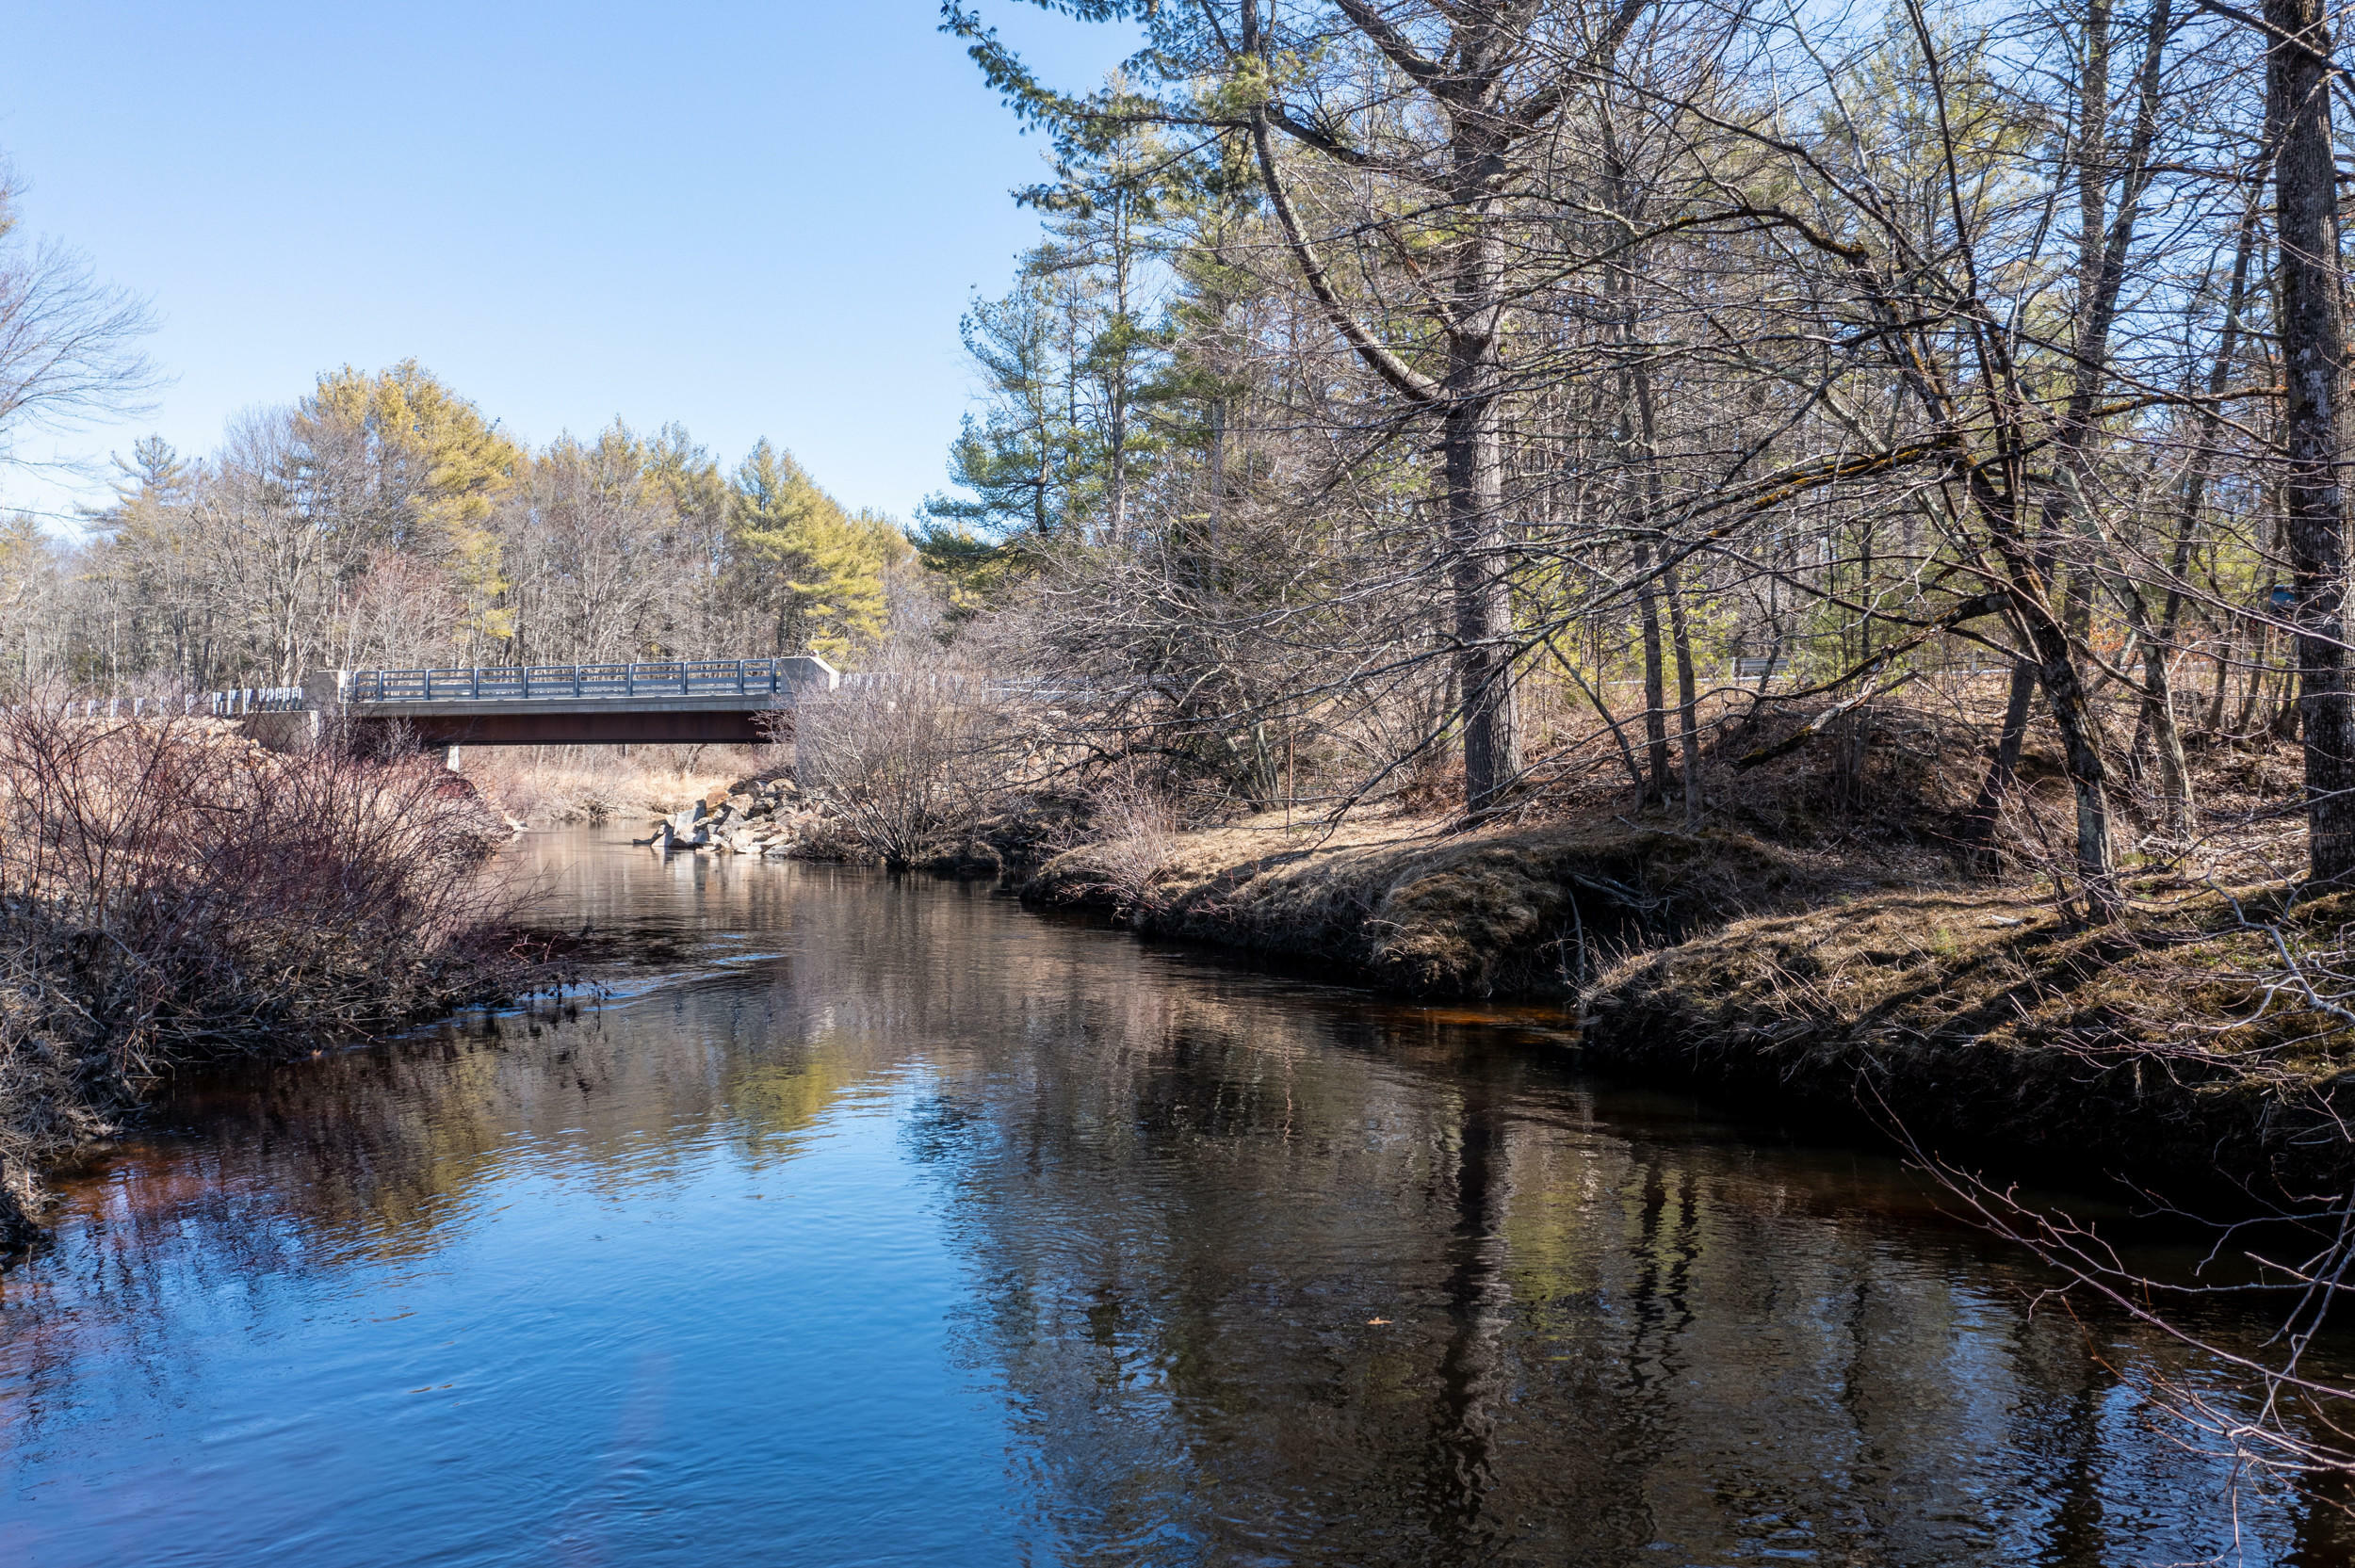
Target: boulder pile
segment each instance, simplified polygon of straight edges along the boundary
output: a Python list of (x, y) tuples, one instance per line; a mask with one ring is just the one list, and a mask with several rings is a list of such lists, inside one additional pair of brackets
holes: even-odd
[(636, 842), (659, 848), (663, 852), (704, 850), (782, 859), (820, 844), (831, 845), (838, 834), (820, 802), (804, 799), (797, 784), (789, 779), (742, 780), (653, 822), (654, 836)]

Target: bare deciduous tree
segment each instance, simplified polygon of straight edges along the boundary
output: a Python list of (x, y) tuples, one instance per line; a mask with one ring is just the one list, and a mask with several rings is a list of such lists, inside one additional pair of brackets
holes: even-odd
[(101, 283), (87, 257), (56, 241), (32, 242), (20, 233), (14, 203), (21, 188), (0, 164), (0, 460), (10, 456), (14, 438), (25, 428), (68, 429), (92, 417), (134, 411), (159, 378), (138, 345), (155, 324), (147, 304), (121, 288)]

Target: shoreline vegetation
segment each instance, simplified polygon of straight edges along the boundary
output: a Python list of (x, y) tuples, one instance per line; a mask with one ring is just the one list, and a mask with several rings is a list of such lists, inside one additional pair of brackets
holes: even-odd
[(221, 720), (67, 718), (58, 704), (29, 702), (0, 709), (0, 1256), (40, 1237), (46, 1169), (122, 1131), (170, 1075), (211, 1061), (302, 1055), (556, 981), (558, 958), (516, 925), (512, 897), (482, 869), (512, 827), (474, 788), (430, 758), (365, 758), (331, 746), (285, 753), (266, 749)]
[(2079, 922), (2035, 886), (1924, 875), (1920, 865), (1800, 853), (1742, 832), (1633, 822), (1459, 825), (1401, 816), (1328, 832), (1262, 816), (1232, 827), (1170, 835), (1142, 880), (1121, 840), (1080, 846), (1050, 860), (1019, 884), (1031, 907), (1095, 911), (1146, 934), (1324, 967), (1378, 990), (1413, 996), (1558, 1000), (1576, 1022), (1582, 1064), (1768, 1110), (1831, 1121), (1961, 1171), (2122, 1178), (2182, 1198), (2234, 1188), (2243, 1206), (2346, 1185), (2355, 1169), (2343, 1118), (2355, 1105), (2355, 1028), (2326, 999), (2285, 982), (2282, 950), (2332, 938), (2355, 914), (2345, 894), (2298, 903), (2277, 888), (2211, 889), (2151, 879), (2110, 922)]
[[(2270, 876), (2264, 800), (2279, 786), (2276, 747), (2197, 749), (2199, 784), (2223, 826), (2194, 857), (2152, 854), (2097, 919), (2035, 843), (2066, 800), (2034, 731), (2002, 862), (1971, 852), (1968, 762), (1939, 748), (1936, 717), (1883, 703), (1870, 749), (1811, 743), (1823, 731), (1804, 713), (1742, 730), (1696, 759), (1711, 796), (1704, 815), (1567, 782), (1472, 815), (1409, 791), (1315, 816), (1303, 803), (1199, 811), (1135, 767), (1073, 767), (1053, 732), (952, 682), (884, 673), (796, 715), (797, 736), (767, 746), (577, 756), (477, 750), (454, 774), (438, 755), (359, 756), (333, 744), (278, 753), (213, 720), (79, 720), (36, 703), (0, 711), (0, 1220), (12, 1252), (39, 1237), (41, 1171), (119, 1132), (167, 1075), (226, 1059), (297, 1056), (550, 983), (560, 955), (531, 947), (486, 862), (525, 823), (623, 826), (649, 851), (843, 861), (999, 881), (1034, 909), (1084, 911), (1139, 932), (1303, 964), (1406, 996), (1556, 1001), (1576, 1024), (1578, 1060), (1605, 1072), (1893, 1140), (1981, 1217), (2063, 1263), (2077, 1231), (1994, 1184), (2020, 1175), (2120, 1178), (2184, 1217), (2282, 1216), (2355, 1178), (2341, 1090), (2355, 1079), (2355, 1015), (2339, 1005), (2355, 899)], [(2083, 1282), (2120, 1284), (2096, 1249), (2076, 1254)]]
[[(1963, 1172), (2065, 1172), (2260, 1207), (2355, 1180), (2355, 1148), (2343, 1121), (2355, 1074), (2355, 1017), (2331, 998), (2355, 896), (2308, 895), (2265, 871), (2262, 815), (2206, 846), (2198, 870), (2155, 857), (2103, 919), (2087, 919), (2065, 878), (2022, 852), (1993, 867), (1969, 851), (1969, 758), (1902, 744), (1910, 725), (1937, 736), (1933, 717), (1887, 705), (1875, 716), (1882, 742), (1860, 772), (1840, 745), (1784, 747), (1772, 732), (1735, 738), (1776, 758), (1737, 774), (1721, 762), (1706, 823), (1590, 790), (1576, 811), (1539, 798), (1477, 818), (1393, 798), (1329, 821), (1295, 808), (1226, 812), (1190, 825), (1173, 800), (1127, 772), (1068, 789), (983, 787), (959, 773), (970, 735), (1015, 728), (945, 713), (933, 686), (878, 687), (808, 719), (804, 743), (725, 756), (744, 776), (680, 798), (639, 780), (648, 843), (659, 849), (854, 862), (1003, 881), (1033, 908), (1085, 911), (1140, 932), (1317, 968), (1397, 995), (1560, 1002), (1578, 1023), (1580, 1060), (1616, 1073), (1843, 1124)], [(2221, 748), (2196, 752), (2202, 793), (2227, 810), (2263, 797), (2280, 756)], [(2034, 744), (2022, 750), (2022, 842), (2066, 806), (2058, 768)]]
[(641, 821), (675, 811), (680, 802), (700, 800), (763, 768), (759, 749), (731, 746), (585, 746), (461, 748), (458, 772), (517, 829)]

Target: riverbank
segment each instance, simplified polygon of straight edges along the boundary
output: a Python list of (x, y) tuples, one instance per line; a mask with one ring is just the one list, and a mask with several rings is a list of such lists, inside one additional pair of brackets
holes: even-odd
[(1492, 826), (1452, 833), (1431, 820), (1372, 821), (1320, 838), (1263, 817), (1230, 829), (1173, 835), (1140, 877), (1133, 846), (1090, 845), (1050, 860), (1022, 888), (1028, 903), (1109, 912), (1141, 931), (1334, 966), (1376, 988), (1423, 996), (1559, 997), (1582, 1018), (1580, 1053), (1594, 1064), (1660, 1081), (1867, 1123), (1966, 1166), (1998, 1158), (2182, 1181), (2191, 1174), (2266, 1192), (2343, 1183), (2355, 1173), (2355, 1144), (2340, 1122), (2355, 1075), (2355, 1019), (2295, 972), (2355, 916), (2355, 897), (2292, 904), (2278, 894), (2145, 883), (2119, 921), (2097, 929), (2075, 924), (2033, 886), (1961, 883), (1931, 858), (1803, 853), (1734, 832), (1685, 832), (1615, 817), (1602, 826)]
[[(9, 1285), (0, 1334), (12, 1454), (8, 1560), (76, 1568), (166, 1560), (357, 1568), (381, 1541), (410, 1560), (472, 1561), (519, 1541), (615, 1562), (710, 1561), (970, 1563), (1137, 1560), (1142, 1521), (1178, 1560), (1392, 1568), (1432, 1560), (1754, 1562), (1762, 1538), (1854, 1562), (2229, 1562), (2233, 1530), (2265, 1561), (2343, 1561), (2327, 1495), (2311, 1530), (2278, 1488), (2231, 1496), (2233, 1466), (2132, 1403), (2158, 1379), (2217, 1388), (2231, 1368), (2096, 1304), (2054, 1311), (2022, 1256), (1941, 1217), (1895, 1161), (1774, 1137), (1773, 1127), (1564, 1069), (1487, 1010), (1427, 1010), (1108, 940), (1095, 922), (1031, 915), (984, 884), (653, 853), (612, 826), (531, 834), (500, 854), (504, 874), (542, 889), (546, 925), (677, 935), (680, 947), (598, 1008), (469, 1020), (279, 1071), (206, 1074), (171, 1102), (171, 1137), (130, 1140), (62, 1192), (53, 1239)], [(2328, 1335), (2302, 1357), (2308, 1374), (2343, 1379), (2350, 1350)], [(2272, 1325), (2240, 1311), (2221, 1347), (2248, 1353)]]
[(511, 830), (503, 817), (432, 758), (376, 762), (327, 751), (279, 754), (206, 720), (89, 721), (24, 706), (0, 711), (0, 1253), (38, 1237), (48, 1167), (122, 1129), (175, 1071), (197, 1062), (300, 1055), (512, 992), (540, 972), (508, 917), (512, 897), (480, 868)]
[(701, 800), (770, 764), (758, 747), (642, 745), (636, 746), (461, 747), (458, 769), (493, 805), (517, 823), (537, 828), (638, 820), (675, 810), (680, 802)]

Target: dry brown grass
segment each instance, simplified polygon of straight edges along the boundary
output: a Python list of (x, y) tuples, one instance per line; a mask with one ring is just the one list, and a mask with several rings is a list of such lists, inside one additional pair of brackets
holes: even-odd
[(2355, 896), (2293, 903), (2277, 892), (2176, 889), (2135, 901), (2116, 923), (2089, 927), (2069, 920), (2019, 887), (1872, 894), (1794, 913), (1738, 919), (1683, 943), (1627, 958), (1592, 990), (1586, 1048), (1598, 1058), (1646, 1068), (1672, 1061), (1679, 1076), (1820, 1103), (1898, 1123), (1926, 1147), (1974, 1152), (2006, 1144), (2143, 1174), (2198, 1172), (2281, 1194), (2318, 1180), (2345, 1181), (2354, 1155), (2337, 1100), (2355, 1054), (2355, 1026), (2289, 980), (2274, 938), (2343, 951)]
[(708, 746), (570, 747), (470, 747), (461, 750), (461, 771), (497, 807), (515, 821), (536, 827), (616, 820), (635, 823), (710, 794), (760, 769), (764, 761), (757, 748)]
[(2071, 922), (2051, 885), (2024, 873), (1996, 884), (1967, 880), (1935, 844), (1913, 851), (1887, 837), (1795, 849), (1720, 827), (1691, 835), (1643, 818), (1455, 826), (1437, 816), (1359, 815), (1330, 832), (1268, 815), (1169, 839), (1141, 890), (1122, 895), (1118, 845), (1086, 845), (1049, 861), (1024, 889), (1032, 902), (1095, 905), (1144, 930), (1339, 966), (1372, 985), (1421, 995), (1562, 996), (1589, 1016), (1585, 1048), (1595, 1061), (1871, 1117), (1972, 1150), (2005, 1143), (2143, 1171), (2184, 1157), (2235, 1180), (2281, 1183), (2344, 1174), (2355, 1144), (2337, 1124), (2340, 1075), (2355, 1078), (2355, 1010), (2290, 984), (2273, 931), (2354, 986), (2355, 896), (2301, 901), (2254, 886), (2228, 896), (2173, 872), (2143, 878), (2123, 919), (2095, 928)]
[[(1855, 870), (1732, 832), (1687, 833), (1611, 819), (1600, 826), (1494, 824), (1457, 832), (1442, 817), (1359, 816), (1332, 831), (1285, 824), (1279, 813), (1224, 828), (1176, 835), (1142, 893), (1129, 899), (1128, 918), (1141, 929), (1297, 957), (1337, 961), (1376, 984), (1426, 995), (1566, 994), (1612, 953), (1663, 941), (1741, 910), (1792, 907), (1859, 881)], [(1102, 903), (1120, 879), (1102, 848), (1090, 845), (1050, 860), (1024, 890), (1037, 903)]]

